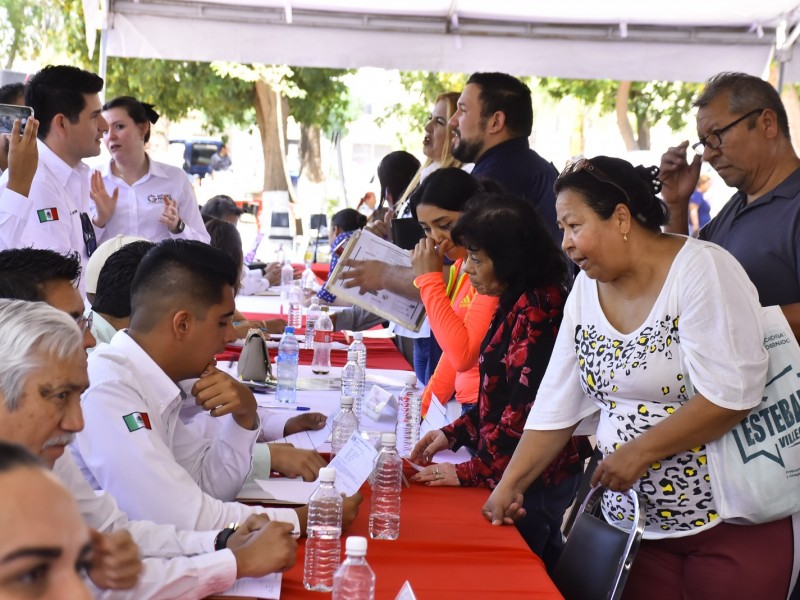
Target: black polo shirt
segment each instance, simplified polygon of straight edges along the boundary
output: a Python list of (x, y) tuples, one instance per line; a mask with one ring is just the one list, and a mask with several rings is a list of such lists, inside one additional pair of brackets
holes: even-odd
[(477, 160), (471, 174), (480, 179), (484, 178), (494, 180), (511, 192), (522, 197), (530, 202), (538, 212), (556, 242), (561, 243), (562, 235), (557, 226), (553, 186), (558, 175), (554, 166), (529, 147), (528, 138), (521, 137), (508, 140), (489, 149)]
[(800, 217), (800, 169), (797, 169), (775, 188), (748, 205), (746, 201), (746, 194), (738, 191), (723, 208), (699, 233), (699, 238), (718, 244), (733, 254), (742, 265), (758, 291), (761, 304), (765, 306), (790, 304), (800, 302)]

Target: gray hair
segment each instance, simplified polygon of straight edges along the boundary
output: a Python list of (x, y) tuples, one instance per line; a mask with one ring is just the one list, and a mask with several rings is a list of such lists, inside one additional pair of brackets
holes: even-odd
[(4, 357), (0, 364), (0, 392), (4, 396), (6, 408), (10, 411), (16, 410), (22, 394), (24, 385), (31, 372), (46, 365), (49, 360), (65, 360), (77, 351), (83, 351), (83, 336), (75, 321), (67, 314), (41, 302), (34, 302), (0, 299), (0, 339), (3, 343)]
[[(754, 76), (738, 72), (722, 72), (710, 78), (707, 82), (702, 92), (694, 102), (694, 106), (700, 108), (705, 107), (721, 94), (728, 93), (728, 110), (734, 114), (742, 114), (759, 109), (769, 109), (776, 113), (779, 130), (790, 141), (790, 132), (787, 114), (779, 94), (775, 88), (768, 82)], [(752, 129), (755, 120), (753, 118), (748, 126)]]

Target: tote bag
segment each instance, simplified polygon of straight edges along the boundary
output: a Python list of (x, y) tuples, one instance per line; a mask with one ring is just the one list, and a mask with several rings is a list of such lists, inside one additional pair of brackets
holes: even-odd
[(722, 519), (736, 523), (761, 523), (775, 520), (800, 512), (800, 348), (780, 308), (776, 306), (763, 309), (764, 343), (769, 355), (768, 371), (761, 403), (730, 431), (719, 439), (706, 444), (712, 491), (719, 515)]

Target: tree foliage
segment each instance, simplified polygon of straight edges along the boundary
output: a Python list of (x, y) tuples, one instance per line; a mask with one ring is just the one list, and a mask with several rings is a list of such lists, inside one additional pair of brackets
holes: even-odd
[(352, 73), (352, 70), (316, 68), (292, 67), (288, 81), (304, 93), (295, 97), (289, 97), (288, 101), (291, 115), (298, 123), (311, 127), (319, 127), (329, 138), (336, 132), (344, 133), (349, 125), (356, 117), (354, 106), (343, 78), (347, 74)]

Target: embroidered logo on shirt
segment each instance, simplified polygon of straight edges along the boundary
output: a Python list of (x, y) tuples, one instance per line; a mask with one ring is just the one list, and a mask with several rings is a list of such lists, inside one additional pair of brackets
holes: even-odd
[(60, 220), (59, 219), (57, 208), (53, 207), (52, 208), (42, 209), (37, 211), (38, 218), (41, 224), (42, 223)]
[(144, 428), (149, 430), (152, 429), (148, 414), (147, 413), (135, 412), (122, 417), (129, 431), (132, 432)]
[(171, 194), (154, 194), (147, 196), (148, 203), (160, 203), (165, 204), (165, 199), (172, 200)]

